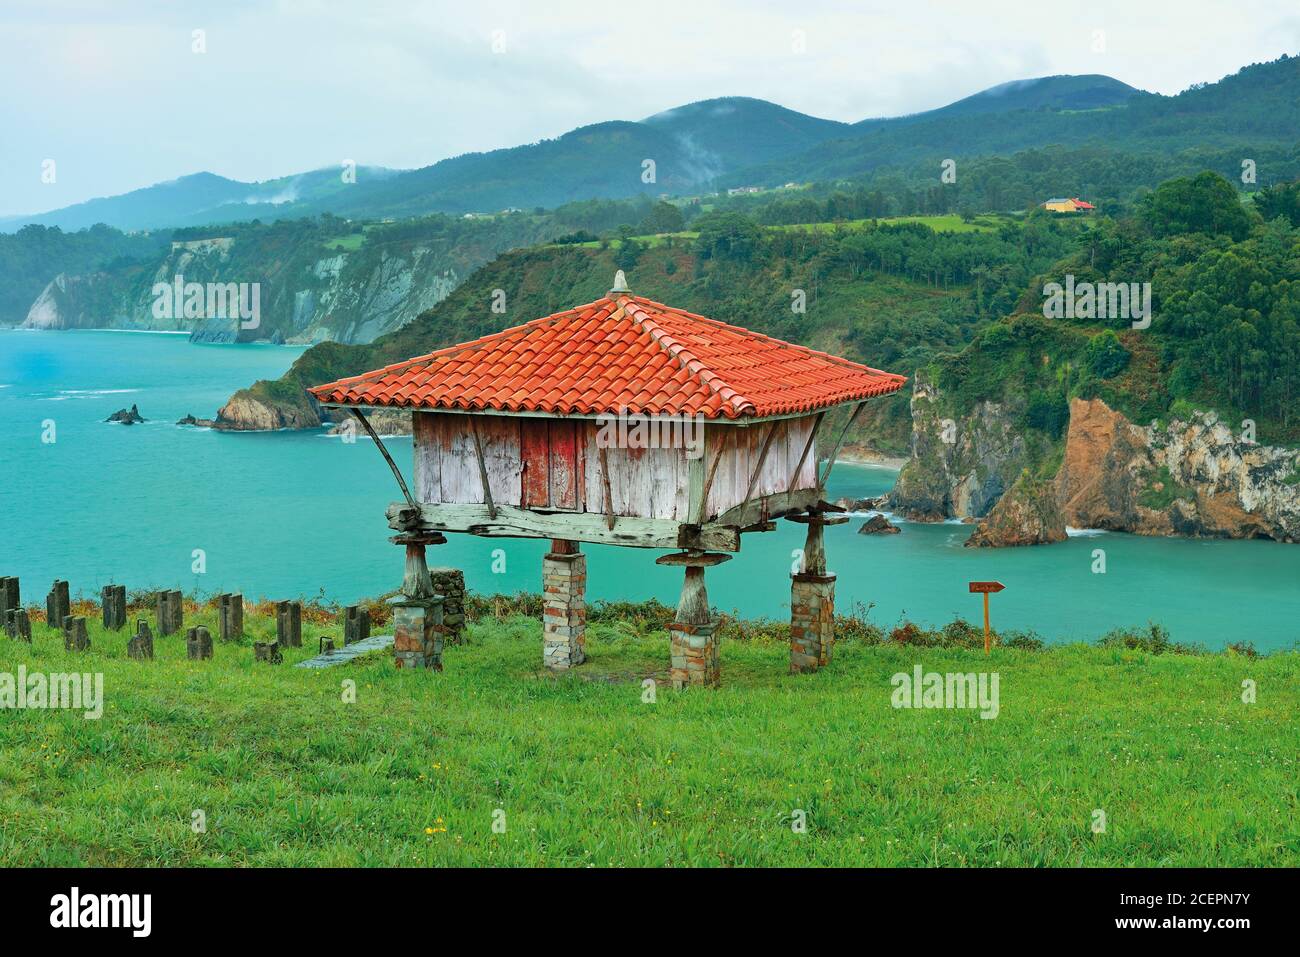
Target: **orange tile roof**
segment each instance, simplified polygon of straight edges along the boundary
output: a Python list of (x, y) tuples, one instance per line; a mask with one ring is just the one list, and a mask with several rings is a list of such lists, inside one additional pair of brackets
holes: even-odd
[(603, 299), (471, 341), (309, 390), (324, 404), (477, 411), (532, 412), (566, 415), (632, 414), (703, 415), (707, 418), (762, 417), (803, 412), (898, 391), (906, 378), (624, 293), (612, 293)]

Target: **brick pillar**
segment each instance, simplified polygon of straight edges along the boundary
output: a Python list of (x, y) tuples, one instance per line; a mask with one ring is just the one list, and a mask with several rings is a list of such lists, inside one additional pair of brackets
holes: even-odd
[(552, 551), (543, 558), (543, 577), (544, 611), (543, 618), (544, 666), (554, 671), (561, 671), (582, 664), (585, 660), (585, 639), (586, 609), (585, 605), (586, 557), (578, 551), (576, 543), (556, 541)]
[(441, 671), (444, 639), (443, 599), (435, 594), (426, 559), (426, 546), (446, 543), (442, 534), (415, 531), (394, 536), (390, 541), (405, 546), (405, 565), (401, 596), (390, 600), (393, 609), (394, 663), (398, 669), (420, 668)]
[(394, 661), (397, 669), (424, 668), (442, 671), (443, 634), (442, 600), (436, 597), (425, 599), (404, 599), (394, 602), (393, 626), (394, 632)]
[(847, 516), (810, 510), (808, 514), (786, 516), (790, 520), (807, 525), (803, 571), (792, 574), (790, 674), (814, 671), (829, 664), (834, 645), (834, 595), (835, 575), (827, 572), (824, 542), (824, 526), (847, 523)]
[(684, 581), (675, 619), (669, 626), (670, 646), (670, 680), (675, 690), (692, 686), (718, 687), (720, 683), (718, 619), (712, 618), (705, 583), (705, 568), (730, 560), (730, 555), (705, 552), (699, 549), (688, 549), (684, 552), (661, 556), (655, 564), (684, 567)]
[(670, 678), (673, 687), (677, 689), (693, 686), (718, 687), (720, 683), (719, 652), (719, 642), (716, 632), (719, 622), (715, 619), (703, 624), (674, 622), (669, 626), (670, 642)]
[(790, 674), (814, 671), (830, 663), (834, 641), (834, 600), (835, 576), (806, 573), (792, 574), (791, 610)]

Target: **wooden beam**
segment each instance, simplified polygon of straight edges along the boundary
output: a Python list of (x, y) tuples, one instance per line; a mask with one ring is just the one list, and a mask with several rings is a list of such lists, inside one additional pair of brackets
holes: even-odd
[[(554, 539), (661, 549), (692, 548), (716, 551), (737, 552), (740, 548), (739, 526), (714, 524), (697, 526), (673, 520), (620, 517), (614, 530), (608, 528), (606, 517), (599, 513), (583, 513), (530, 510), (506, 505), (497, 506), (493, 516), (484, 504), (422, 504), (420, 508), (419, 528), (427, 532), (460, 532), (485, 537), (508, 537)], [(387, 510), (390, 527), (398, 528), (406, 505), (394, 502)]]
[[(808, 456), (814, 445), (814, 441), (826, 414), (824, 410), (816, 415), (813, 425), (806, 443), (798, 462), (793, 471), (787, 484), (787, 492), (791, 491)], [(816, 478), (816, 462), (814, 462), (814, 473)]]
[(718, 466), (724, 455), (727, 437), (733, 433), (727, 429), (720, 433), (719, 447), (710, 466), (702, 488), (696, 519), (697, 523), (702, 524), (707, 516), (707, 505), (710, 492)]
[(611, 484), (609, 474), (607, 451), (603, 446), (598, 448), (604, 497), (604, 509), (608, 530), (613, 531), (616, 521), (613, 509)]
[(770, 426), (761, 448), (759, 458), (742, 501), (749, 500), (758, 482), (779, 423), (774, 421)]
[(811, 507), (817, 506), (822, 494), (820, 489), (802, 489), (781, 493), (776, 493), (743, 503), (726, 510), (714, 518), (714, 524), (726, 526), (735, 526), (746, 529), (763, 524), (769, 520), (804, 511)]
[(849, 430), (866, 403), (865, 400), (858, 403), (845, 425), (829, 456), (826, 468), (817, 483), (820, 489), (824, 489), (836, 459)]
[(370, 436), (391, 469), (403, 495), (410, 507), (414, 508), (418, 507), (398, 467), (379, 437), (363, 413), (358, 409), (352, 407), (351, 412)]
[(481, 479), (484, 501), (487, 507), (490, 518), (495, 519), (496, 511), (492, 498), (489, 479), (485, 461), (478, 427), (477, 420), (471, 417), (470, 422)]

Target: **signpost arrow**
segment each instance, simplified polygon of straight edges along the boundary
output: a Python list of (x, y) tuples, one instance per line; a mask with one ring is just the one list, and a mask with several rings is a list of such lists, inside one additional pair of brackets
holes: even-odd
[(991, 642), (990, 633), (989, 595), (1004, 590), (1006, 586), (997, 581), (970, 581), (969, 586), (970, 593), (979, 593), (983, 595), (984, 617), (984, 634), (986, 655), (990, 653)]

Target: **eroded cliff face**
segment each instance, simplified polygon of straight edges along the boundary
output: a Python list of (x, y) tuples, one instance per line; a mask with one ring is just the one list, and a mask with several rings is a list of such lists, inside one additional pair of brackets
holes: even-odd
[(889, 500), (889, 507), (915, 521), (942, 521), (949, 518), (973, 519), (985, 516), (1023, 469), (1026, 450), (1023, 438), (1013, 429), (1013, 411), (1000, 403), (982, 402), (972, 415), (959, 420), (948, 416), (943, 398), (923, 374), (915, 376), (911, 406), (913, 425), (910, 460), (904, 465)]
[(1254, 443), (1231, 429), (1212, 412), (1196, 413), (1189, 419), (1139, 426), (1099, 399), (1072, 399), (1061, 464), (1053, 479), (1006, 478), (1031, 466), (1024, 441), (1016, 438), (1009, 410), (986, 402), (960, 422), (942, 419), (943, 398), (919, 378), (913, 400), (913, 452), (890, 498), (890, 506), (916, 521), (985, 518), (969, 544), (981, 547), (1063, 541), (1066, 526), (1156, 535), (1226, 538), (1266, 538), (1284, 542), (1300, 542), (1300, 451)]
[(1300, 542), (1300, 451), (1248, 442), (1211, 412), (1194, 414), (1189, 421), (1174, 420), (1166, 424), (1136, 425), (1098, 399), (1073, 399), (1064, 460), (1054, 483), (1063, 516), (1069, 525), (1156, 535), (1232, 538), (1267, 538), (1287, 542)]
[[(46, 329), (109, 328), (162, 331), (189, 331), (194, 342), (264, 342), (306, 343), (330, 340), (363, 344), (401, 326), (447, 297), (458, 285), (467, 265), (478, 265), (479, 251), (458, 251), (421, 243), (338, 250), (304, 242), (277, 249), (273, 256), (257, 244), (221, 238), (177, 243), (157, 262), (81, 277), (60, 275), (50, 282), (31, 306), (22, 327)], [(252, 286), (257, 286), (257, 315), (251, 319), (227, 308), (209, 308), (207, 287), (232, 284), (247, 306), (252, 305)], [(204, 306), (198, 314), (187, 315), (183, 299), (169, 295), (160, 306), (159, 285), (173, 288), (177, 278), (204, 286)]]

